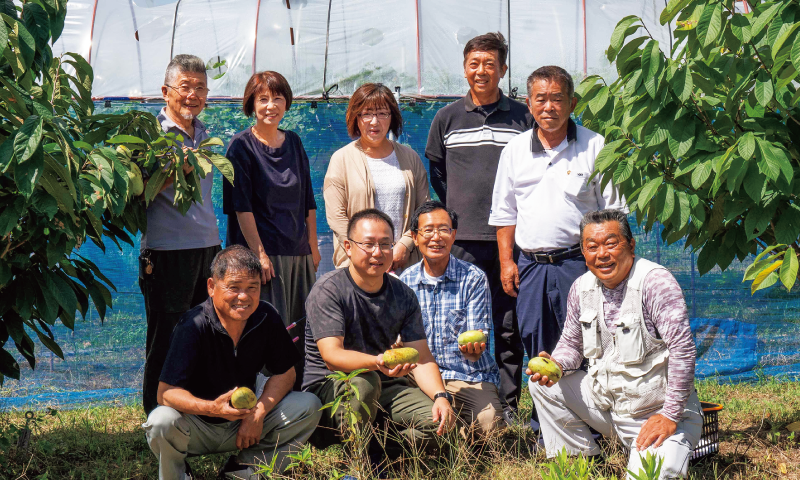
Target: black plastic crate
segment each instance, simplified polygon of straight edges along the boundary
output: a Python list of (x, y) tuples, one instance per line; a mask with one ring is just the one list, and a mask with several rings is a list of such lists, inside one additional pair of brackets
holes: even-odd
[(718, 412), (723, 409), (723, 405), (707, 402), (701, 402), (701, 406), (703, 411), (703, 420), (702, 435), (698, 443), (691, 456), (691, 460), (695, 461), (713, 455), (719, 452), (719, 429)]

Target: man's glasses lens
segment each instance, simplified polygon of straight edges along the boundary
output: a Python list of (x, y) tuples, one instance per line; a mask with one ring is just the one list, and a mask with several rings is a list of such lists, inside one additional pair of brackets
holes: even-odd
[(424, 238), (429, 239), (431, 238), (438, 232), (441, 237), (448, 237), (452, 234), (453, 230), (449, 228), (441, 228), (437, 229), (427, 229), (419, 231)]

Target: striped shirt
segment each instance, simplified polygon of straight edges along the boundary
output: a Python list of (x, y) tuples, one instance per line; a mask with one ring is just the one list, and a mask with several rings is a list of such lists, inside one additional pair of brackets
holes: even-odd
[(420, 262), (405, 270), (399, 278), (415, 292), (419, 302), (429, 346), (444, 379), (472, 382), (490, 382), (499, 387), (499, 370), (488, 348), (476, 362), (469, 361), (458, 348), (457, 338), (459, 334), (471, 330), (483, 330), (488, 335), (492, 329), (491, 298), (486, 275), (477, 267), (451, 255), (444, 275), (432, 282), (424, 273), (424, 262)]

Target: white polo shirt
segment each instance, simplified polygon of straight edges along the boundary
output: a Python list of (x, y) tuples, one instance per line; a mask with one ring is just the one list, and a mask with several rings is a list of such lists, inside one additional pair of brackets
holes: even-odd
[(605, 143), (602, 136), (569, 120), (568, 135), (561, 144), (551, 150), (545, 149), (535, 132), (537, 127), (514, 137), (502, 150), (494, 186), (489, 224), (495, 226), (505, 226), (516, 225), (515, 238), (516, 244), (524, 251), (533, 252), (570, 247), (580, 242), (579, 228), (582, 217), (590, 211), (610, 208), (628, 211), (624, 200), (611, 182), (601, 192), (599, 176), (586, 183), (594, 169), (594, 161)]

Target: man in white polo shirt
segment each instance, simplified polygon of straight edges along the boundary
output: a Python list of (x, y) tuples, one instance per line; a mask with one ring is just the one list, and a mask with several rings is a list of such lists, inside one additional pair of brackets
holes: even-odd
[[(510, 295), (517, 297), (517, 313), (521, 338), (530, 358), (542, 351), (552, 351), (559, 339), (565, 318), (567, 298), (572, 283), (587, 270), (580, 249), (580, 222), (586, 212), (605, 209), (626, 209), (624, 200), (610, 182), (603, 191), (599, 175), (587, 182), (593, 171), (596, 157), (605, 143), (602, 136), (576, 124), (569, 118), (576, 105), (572, 77), (563, 69), (556, 66), (545, 66), (534, 71), (527, 79), (528, 96), (526, 103), (535, 121), (534, 128), (513, 138), (502, 151), (495, 181), (489, 224), (497, 227), (497, 238), (500, 255), (502, 288)], [(517, 265), (513, 259), (513, 249), (515, 242), (522, 251)]]

